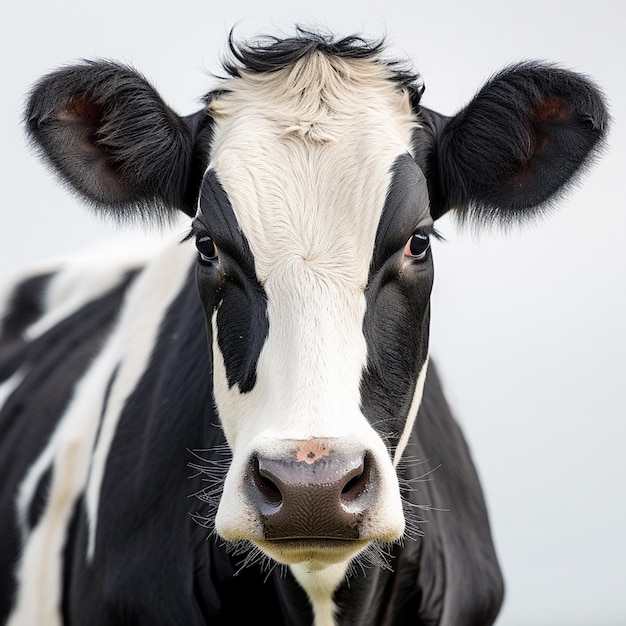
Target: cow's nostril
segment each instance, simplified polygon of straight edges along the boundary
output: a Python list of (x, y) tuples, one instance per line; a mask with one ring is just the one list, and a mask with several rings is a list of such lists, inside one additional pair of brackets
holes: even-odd
[(341, 491), (341, 500), (345, 503), (354, 503), (362, 494), (368, 490), (371, 479), (371, 460), (368, 453), (364, 458), (363, 463), (354, 474), (346, 483)]
[(261, 477), (257, 485), (260, 491), (265, 498), (267, 502), (271, 504), (278, 505), (282, 502), (282, 496), (280, 491), (276, 485), (268, 478), (264, 477)]
[(268, 472), (260, 467), (258, 457), (254, 456), (252, 460), (252, 466), (251, 477), (256, 487), (266, 503), (274, 507), (278, 507), (281, 505), (283, 498), (280, 489), (270, 477)]

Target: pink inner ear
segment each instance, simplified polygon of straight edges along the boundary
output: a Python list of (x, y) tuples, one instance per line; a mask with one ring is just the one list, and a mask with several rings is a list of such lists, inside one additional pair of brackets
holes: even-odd
[(572, 118), (571, 110), (567, 102), (562, 98), (555, 96), (551, 96), (544, 99), (537, 104), (534, 110), (535, 119), (539, 122), (566, 122)]
[(59, 121), (85, 123), (91, 125), (95, 125), (101, 121), (104, 115), (104, 110), (102, 106), (84, 97), (71, 97), (63, 108), (58, 111), (57, 116)]

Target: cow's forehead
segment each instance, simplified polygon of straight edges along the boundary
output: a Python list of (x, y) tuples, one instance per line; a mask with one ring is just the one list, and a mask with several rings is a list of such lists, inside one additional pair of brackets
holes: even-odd
[(329, 271), (358, 284), (365, 286), (375, 237), (392, 177), (393, 166), (399, 156), (411, 151), (411, 138), (416, 122), (407, 94), (389, 79), (388, 70), (370, 61), (332, 59), (322, 54), (315, 54), (300, 61), (292, 67), (264, 76), (246, 75), (233, 81), (226, 93), (211, 104), (211, 111), (215, 118), (215, 131), (210, 169), (215, 172), (228, 197), (239, 226), (247, 239), (254, 257), (257, 275), (263, 283), (282, 263), (304, 260), (309, 270), (327, 275)]

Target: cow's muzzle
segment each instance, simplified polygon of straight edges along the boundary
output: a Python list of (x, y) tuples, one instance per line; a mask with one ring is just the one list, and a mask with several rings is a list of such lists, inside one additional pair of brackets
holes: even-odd
[(257, 453), (251, 457), (245, 480), (245, 486), (250, 503), (257, 510), (263, 527), (264, 539), (274, 541), (311, 540), (315, 541), (360, 540), (360, 525), (376, 500), (376, 473), (374, 460), (369, 453), (347, 454), (335, 453), (313, 442), (309, 442), (289, 458), (271, 458)]

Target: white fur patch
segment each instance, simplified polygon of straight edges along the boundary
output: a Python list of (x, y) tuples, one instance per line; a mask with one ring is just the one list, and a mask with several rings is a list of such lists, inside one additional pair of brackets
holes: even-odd
[[(380, 499), (361, 527), (364, 535), (394, 541), (403, 533), (404, 521), (396, 475), (384, 443), (360, 411), (360, 381), (367, 362), (367, 345), (362, 331), (366, 305), (364, 295), (375, 238), (396, 157), (411, 151), (411, 134), (416, 125), (407, 95), (391, 82), (386, 68), (369, 60), (343, 60), (316, 53), (289, 68), (266, 75), (245, 74), (228, 85), (228, 92), (209, 105), (216, 122), (211, 165), (228, 195), (240, 227), (254, 255), (256, 273), (267, 294), (269, 333), (258, 360), (256, 386), (242, 395), (236, 385), (229, 389), (214, 320), (214, 382), (216, 403), (233, 458), (216, 519), (217, 532), (227, 539), (261, 537), (259, 522), (240, 487), (251, 453), (279, 455), (287, 450), (287, 440), (322, 438), (336, 441), (337, 451), (359, 450), (373, 452), (379, 472)], [(332, 593), (345, 574), (346, 562), (327, 567), (328, 573), (306, 574), (306, 565), (293, 570), (314, 605), (317, 626), (333, 624)], [(417, 413), (418, 399), (411, 411)]]
[(298, 582), (307, 592), (313, 608), (315, 626), (336, 626), (335, 615), (336, 608), (332, 600), (334, 591), (346, 576), (348, 563), (342, 563), (330, 566), (321, 571), (310, 571), (303, 565), (292, 566), (291, 571)]
[(422, 401), (428, 365), (428, 357), (423, 365), (417, 380), (412, 402), (408, 413), (404, 428), (395, 451), (393, 462), (394, 467), (397, 467), (407, 445), (414, 426), (418, 411)]
[(0, 384), (0, 407), (2, 407), (11, 395), (15, 389), (19, 386), (25, 377), (25, 372), (22, 370), (17, 370), (11, 377)]
[(76, 311), (87, 302), (98, 298), (117, 285), (126, 273), (140, 268), (164, 246), (164, 237), (159, 235), (141, 236), (137, 233), (109, 241), (59, 262), (56, 273), (46, 290), (42, 317), (26, 331), (27, 339), (32, 340), (41, 335)]

